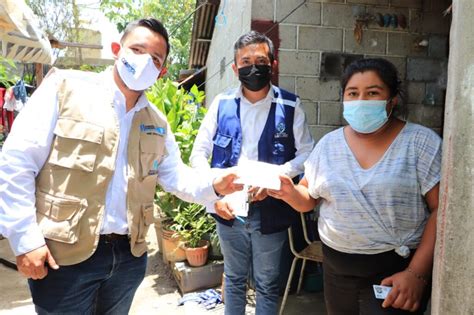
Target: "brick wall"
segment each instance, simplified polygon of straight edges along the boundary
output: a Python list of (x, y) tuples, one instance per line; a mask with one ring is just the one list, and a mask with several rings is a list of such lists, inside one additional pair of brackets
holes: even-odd
[[(346, 56), (353, 55), (383, 57), (391, 61), (396, 65), (405, 84), (407, 98), (408, 120), (420, 123), (441, 133), (445, 93), (450, 17), (443, 17), (442, 12), (449, 6), (450, 1), (442, 0), (310, 0), (280, 24), (280, 45), (279, 56), (280, 86), (298, 94), (302, 99), (313, 136), (318, 140), (326, 133), (337, 128), (343, 124), (339, 82), (336, 77), (324, 76), (324, 55), (331, 54)], [(252, 19), (272, 20), (279, 21), (302, 2), (302, 0), (252, 0)], [(407, 28), (380, 27), (375, 21), (371, 21), (363, 29), (362, 41), (359, 45), (354, 38), (355, 13), (366, 13), (372, 16), (390, 14), (405, 15), (407, 23)], [(416, 45), (423, 41), (427, 46)]]

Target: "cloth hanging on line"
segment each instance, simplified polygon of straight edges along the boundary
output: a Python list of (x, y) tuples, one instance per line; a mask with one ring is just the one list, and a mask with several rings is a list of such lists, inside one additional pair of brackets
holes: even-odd
[(27, 95), (26, 91), (25, 84), (23, 80), (24, 79), (21, 79), (17, 81), (13, 88), (14, 95), (16, 100), (20, 100), (24, 105), (26, 102)]
[(3, 87), (0, 91), (0, 123), (3, 127), (3, 132), (9, 132), (11, 129), (12, 123), (13, 125), (14, 115), (13, 110), (7, 110), (6, 107), (10, 105), (9, 101), (10, 97), (14, 99), (13, 94), (13, 90), (5, 90)]

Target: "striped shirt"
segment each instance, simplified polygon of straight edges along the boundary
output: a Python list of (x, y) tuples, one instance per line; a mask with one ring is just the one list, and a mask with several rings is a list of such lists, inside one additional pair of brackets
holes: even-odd
[(322, 198), (318, 228), (321, 240), (330, 247), (343, 253), (374, 254), (394, 250), (399, 251), (401, 247), (416, 248), (420, 242), (423, 231), (429, 215), (429, 211), (423, 197), (429, 191), (440, 181), (441, 169), (441, 139), (436, 133), (425, 127), (407, 122), (380, 160), (369, 169), (363, 169), (355, 158), (344, 137), (343, 128), (338, 129), (324, 136), (318, 143), (305, 164), (305, 176), (308, 181), (308, 191), (313, 198)]

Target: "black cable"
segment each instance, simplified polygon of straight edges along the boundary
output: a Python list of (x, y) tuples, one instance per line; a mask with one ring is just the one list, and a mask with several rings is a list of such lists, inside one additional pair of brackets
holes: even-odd
[[(283, 22), (290, 16), (298, 9), (305, 4), (306, 4), (307, 0), (303, 0), (300, 4), (291, 11), (284, 17), (280, 20), (275, 23), (274, 25), (264, 32), (264, 35), (266, 35), (272, 31), (276, 26)], [(213, 78), (219, 73), (220, 73), (220, 69), (219, 71), (217, 71), (213, 74), (204, 82), (197, 87), (199, 88), (205, 84)], [(229, 66), (234, 61), (233, 59), (231, 60), (225, 64), (225, 67)], [(200, 72), (199, 69), (198, 72)]]

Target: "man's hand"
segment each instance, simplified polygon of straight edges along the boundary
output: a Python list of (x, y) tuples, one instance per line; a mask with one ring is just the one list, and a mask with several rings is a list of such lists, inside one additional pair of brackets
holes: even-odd
[(255, 202), (263, 200), (268, 196), (267, 190), (266, 188), (256, 187), (251, 187), (248, 192), (251, 197), (249, 201), (251, 202)]
[(382, 280), (381, 285), (392, 286), (392, 289), (381, 306), (385, 308), (391, 307), (414, 312), (419, 308), (425, 284), (423, 281), (417, 278), (412, 274), (405, 270), (395, 274)]
[(26, 277), (31, 278), (35, 280), (39, 279), (43, 279), (47, 275), (48, 271), (45, 262), (53, 269), (57, 270), (59, 267), (56, 263), (47, 246), (45, 245), (27, 253), (17, 256), (16, 260), (17, 264), (18, 271)]
[(235, 184), (234, 181), (237, 177), (238, 176), (234, 173), (228, 173), (227, 175), (216, 177), (213, 182), (213, 187), (216, 193), (222, 195), (227, 195), (237, 191), (239, 191), (243, 189), (243, 184)]
[(234, 214), (233, 213), (233, 209), (229, 206), (227, 202), (221, 201), (217, 201), (214, 205), (215, 210), (217, 215), (222, 218), (226, 220), (230, 220), (235, 218)]

